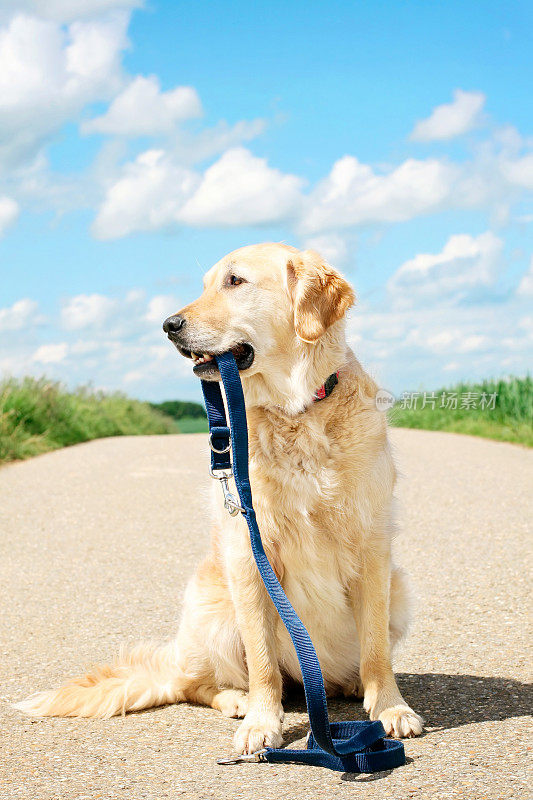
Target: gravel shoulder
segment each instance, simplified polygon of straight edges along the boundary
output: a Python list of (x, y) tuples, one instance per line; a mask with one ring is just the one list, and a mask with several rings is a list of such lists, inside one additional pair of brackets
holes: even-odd
[[(397, 559), (412, 575), (416, 613), (412, 631), (394, 663), (405, 698), (427, 719), (426, 735), (406, 742), (407, 765), (388, 774), (349, 775), (300, 766), (255, 765), (218, 766), (215, 758), (228, 754), (238, 720), (229, 720), (209, 709), (182, 704), (105, 721), (51, 719), (31, 721), (9, 706), (34, 690), (54, 686), (98, 660), (111, 658), (123, 642), (167, 638), (174, 633), (185, 584), (206, 548), (209, 526), (206, 435), (133, 437), (99, 440), (0, 468), (0, 584), (2, 588), (0, 690), (0, 800), (31, 797), (40, 800), (136, 800), (140, 798), (227, 798), (332, 800), (363, 792), (365, 798), (498, 799), (526, 797), (531, 786), (531, 674), (530, 585), (533, 453), (522, 447), (453, 434), (397, 429), (391, 432), (402, 477), (398, 489), (401, 531), (395, 543)], [(307, 729), (303, 697), (291, 697), (286, 704), (285, 742), (302, 740)], [(336, 700), (329, 705), (332, 719), (366, 718), (360, 704)]]

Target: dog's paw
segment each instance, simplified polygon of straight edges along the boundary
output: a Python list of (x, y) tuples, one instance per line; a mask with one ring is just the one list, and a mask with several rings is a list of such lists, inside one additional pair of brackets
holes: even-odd
[(282, 743), (282, 724), (284, 716), (282, 707), (278, 710), (255, 710), (249, 711), (234, 736), (234, 750), (240, 754), (250, 754), (267, 747), (278, 748)]
[(382, 711), (377, 718), (381, 721), (386, 731), (387, 735), (397, 738), (408, 738), (417, 736), (421, 734), (423, 730), (423, 718), (412, 710), (409, 706), (401, 704), (389, 707)]
[(244, 718), (248, 710), (248, 694), (242, 690), (232, 689), (228, 689), (220, 692), (213, 701), (213, 705), (225, 716), (233, 718)]

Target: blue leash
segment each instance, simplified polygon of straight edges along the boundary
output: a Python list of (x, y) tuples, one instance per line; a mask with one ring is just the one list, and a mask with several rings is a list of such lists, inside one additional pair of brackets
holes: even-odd
[[(286, 596), (265, 554), (253, 507), (248, 468), (248, 436), (245, 405), (239, 373), (234, 357), (230, 352), (215, 357), (225, 390), (229, 419), (228, 425), (219, 382), (201, 381), (209, 424), (211, 453), (211, 475), (221, 481), (226, 508), (232, 516), (241, 513), (245, 516), (249, 529), (252, 551), (263, 582), (293, 642), (301, 669), (311, 729), (307, 743), (307, 749), (297, 750), (267, 748), (249, 757), (245, 756), (234, 759), (223, 759), (218, 763), (232, 763), (249, 760), (276, 763), (288, 762), (320, 766), (339, 771), (368, 773), (391, 769), (405, 763), (404, 747), (400, 741), (386, 739), (381, 721), (352, 721), (329, 723), (326, 695), (319, 660), (308, 633)], [(231, 493), (227, 484), (233, 472), (239, 501)]]

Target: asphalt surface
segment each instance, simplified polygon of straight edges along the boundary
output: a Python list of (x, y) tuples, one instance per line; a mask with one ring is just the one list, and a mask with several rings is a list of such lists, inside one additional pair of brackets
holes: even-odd
[[(73, 447), (0, 469), (0, 637), (2, 656), (0, 668), (0, 799), (75, 800), (158, 798), (229, 798), (330, 800), (334, 798), (468, 798), (526, 798), (531, 790), (531, 692), (528, 688), (530, 585), (533, 454), (522, 447), (448, 434), (398, 430), (392, 432), (402, 476), (399, 491), (402, 532), (396, 542), (397, 560), (410, 571), (416, 595), (416, 616), (410, 637), (395, 659), (400, 688), (411, 705), (427, 719), (427, 734), (405, 744), (408, 764), (388, 774), (348, 775), (317, 768), (255, 764), (219, 767), (215, 759), (230, 752), (232, 735), (238, 724), (210, 709), (188, 705), (170, 706), (106, 721), (55, 719), (31, 720), (9, 706), (32, 691), (52, 687), (96, 660), (109, 659), (123, 642), (166, 638), (174, 633), (184, 585), (206, 547), (208, 534), (207, 451), (204, 435), (108, 439)], [(285, 742), (302, 740), (307, 729), (304, 699), (296, 695), (286, 703)], [(332, 719), (366, 718), (360, 704), (337, 700), (329, 705)]]

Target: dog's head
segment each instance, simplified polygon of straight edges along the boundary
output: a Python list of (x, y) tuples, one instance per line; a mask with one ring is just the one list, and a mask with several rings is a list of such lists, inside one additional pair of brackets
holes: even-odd
[(204, 279), (204, 291), (199, 298), (165, 320), (163, 329), (182, 354), (194, 361), (194, 373), (205, 380), (220, 380), (213, 355), (232, 350), (241, 374), (248, 404), (279, 405), (290, 413), (297, 413), (308, 403), (314, 389), (342, 364), (346, 351), (343, 320), (346, 311), (354, 302), (353, 290), (343, 277), (312, 250), (301, 251), (282, 244), (261, 244), (241, 248), (226, 256), (208, 271)]

